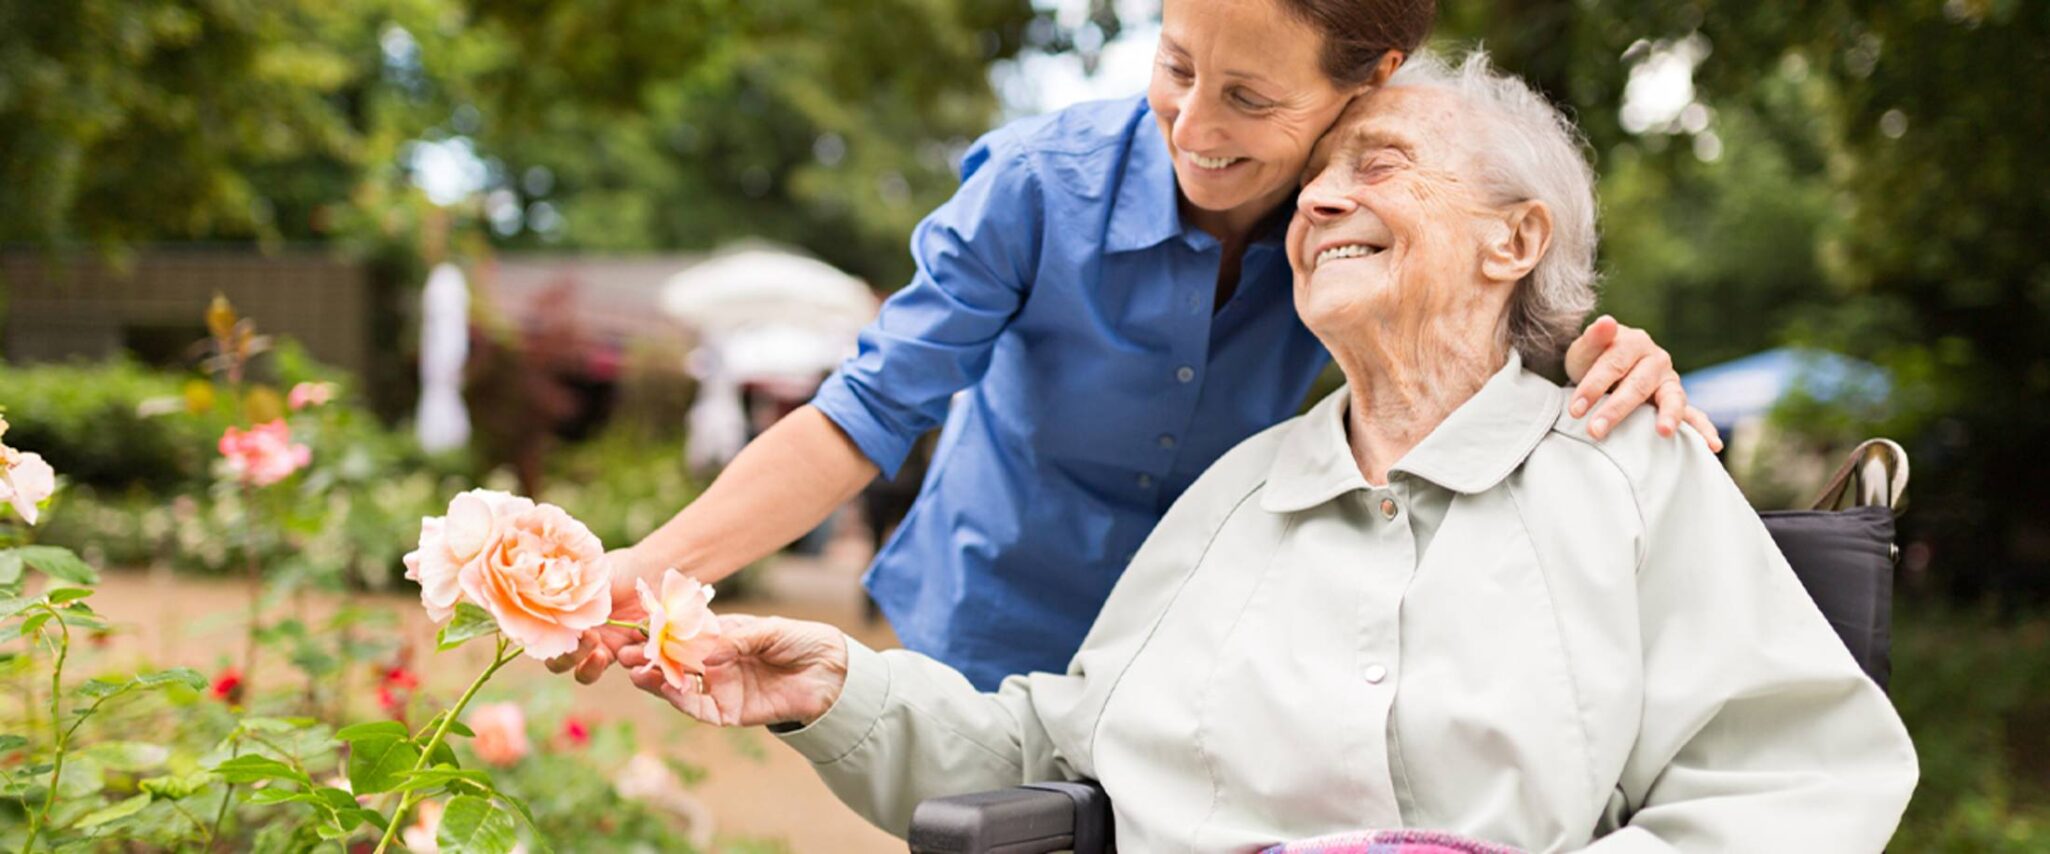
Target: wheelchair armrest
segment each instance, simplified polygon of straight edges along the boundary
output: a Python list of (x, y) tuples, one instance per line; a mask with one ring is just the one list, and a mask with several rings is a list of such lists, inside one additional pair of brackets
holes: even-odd
[(1109, 796), (1095, 782), (1053, 782), (925, 800), (915, 808), (908, 835), (910, 850), (916, 854), (1034, 854), (1071, 850), (1079, 854), (1115, 854)]

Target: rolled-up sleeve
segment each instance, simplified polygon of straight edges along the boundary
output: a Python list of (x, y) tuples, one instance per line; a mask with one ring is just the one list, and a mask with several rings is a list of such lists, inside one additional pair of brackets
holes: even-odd
[(1884, 693), (1863, 674), (1807, 595), (1753, 511), (1697, 437), (1654, 443), (1651, 463), (1636, 483), (1644, 528), (1638, 582), (1646, 686), (1640, 732), (1619, 786), (1628, 806), (1623, 826), (1589, 849), (1604, 851), (1881, 851), (1897, 826), (1919, 775), (1912, 742)]
[(976, 142), (964, 160), (963, 183), (953, 198), (920, 223), (910, 241), (917, 272), (912, 281), (885, 302), (878, 317), (859, 336), (859, 349), (824, 383), (811, 403), (845, 432), (887, 476), (894, 476), (918, 436), (942, 422), (951, 395), (979, 380), (987, 369), (998, 337), (1019, 310), (1036, 272), (1044, 219), (1044, 200), (1026, 152), (1000, 130)]
[(1057, 751), (1035, 695), (1072, 696), (1082, 685), (1081, 676), (1042, 674), (1011, 676), (996, 693), (980, 693), (958, 671), (916, 653), (899, 650), (878, 653), (849, 637), (848, 673), (840, 696), (826, 714), (805, 727), (778, 736), (808, 758), (836, 796), (869, 821), (900, 838), (907, 834), (913, 808), (925, 799), (1075, 777), (1074, 769)]

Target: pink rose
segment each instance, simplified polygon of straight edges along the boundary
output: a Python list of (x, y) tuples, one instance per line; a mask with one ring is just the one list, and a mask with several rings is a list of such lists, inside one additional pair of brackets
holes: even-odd
[(714, 593), (712, 588), (673, 569), (667, 569), (662, 577), (660, 596), (642, 579), (636, 579), (636, 588), (642, 605), (648, 615), (647, 644), (648, 655), (660, 668), (667, 683), (681, 687), (689, 676), (703, 673), (703, 659), (711, 652), (718, 635), (717, 621), (708, 608)]
[(446, 517), (423, 517), (419, 548), (404, 555), (405, 577), (421, 584), (423, 605), (435, 622), (447, 621), (461, 596), (460, 573), (464, 567), (481, 561), (485, 552), (500, 541), (512, 518), (537, 506), (531, 500), (499, 491), (474, 489), (458, 495), (451, 501)]
[[(55, 492), (55, 472), (38, 454), (19, 451), (0, 444), (0, 502), (8, 503), (27, 524), (36, 525), (38, 518), (38, 505)], [(5, 417), (0, 417), (0, 437), (4, 437), (8, 427)]]
[(527, 737), (523, 711), (519, 705), (510, 702), (480, 705), (472, 711), (467, 722), (476, 735), (471, 745), (478, 758), (490, 765), (508, 767), (516, 764), (528, 754), (530, 747)]
[(310, 451), (305, 445), (292, 443), (290, 429), (282, 419), (277, 419), (244, 431), (232, 426), (228, 427), (219, 441), (218, 448), (227, 463), (228, 470), (235, 479), (250, 485), (260, 487), (271, 485), (286, 478), (310, 462)]
[(287, 399), (290, 409), (297, 411), (310, 406), (323, 406), (331, 401), (335, 391), (334, 383), (323, 382), (301, 382), (296, 384), (289, 390)]
[(472, 490), (453, 499), (448, 516), (423, 520), (420, 548), (406, 556), (407, 577), (422, 583), (422, 600), (434, 620), (446, 619), (459, 601), (467, 601), (489, 611), (503, 634), (520, 645), (527, 656), (543, 660), (573, 651), (582, 632), (605, 623), (611, 612), (610, 573), (600, 541), (586, 527), (558, 507), (499, 492)]
[(0, 502), (7, 502), (28, 525), (35, 525), (38, 520), (38, 505), (55, 492), (55, 472), (38, 454), (0, 447)]

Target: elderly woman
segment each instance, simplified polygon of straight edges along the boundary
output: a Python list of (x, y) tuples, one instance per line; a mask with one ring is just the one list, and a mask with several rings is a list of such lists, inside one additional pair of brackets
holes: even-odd
[(901, 834), (920, 799), (1054, 778), (1096, 777), (1114, 798), (1119, 846), (1133, 851), (1236, 851), (1353, 829), (1431, 828), (1530, 850), (1879, 851), (1893, 832), (1917, 776), (1916, 756), (1900, 721), (1816, 611), (1760, 523), (1699, 438), (1659, 439), (1650, 412), (1630, 416), (1602, 443), (1565, 406), (1570, 393), (1528, 369), (1555, 361), (1592, 301), (1596, 232), (1590, 173), (1567, 121), (1518, 80), (1494, 74), (1479, 55), (1455, 69), (1423, 57), (1351, 109), (1312, 157), (1288, 241), (1298, 309), (1350, 381), (1308, 413), (1250, 438), (1219, 459), (1170, 510), (1115, 589), (1067, 673), (1012, 677), (994, 694), (977, 693), (958, 673), (912, 652), (875, 652), (819, 624), (725, 616), (723, 648), (708, 659), (703, 687), (672, 688), (643, 666), (634, 679), (697, 718), (725, 724), (775, 724), (846, 802), (883, 827)]

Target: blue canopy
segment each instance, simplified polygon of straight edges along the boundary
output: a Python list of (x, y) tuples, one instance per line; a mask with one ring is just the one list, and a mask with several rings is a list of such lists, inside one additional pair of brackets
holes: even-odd
[(1892, 388), (1889, 374), (1880, 366), (1828, 351), (1793, 347), (1773, 349), (1694, 371), (1680, 377), (1691, 404), (1706, 413), (1718, 429), (1728, 434), (1738, 422), (1766, 415), (1780, 401), (1796, 390), (1822, 403), (1867, 407), (1882, 404)]

